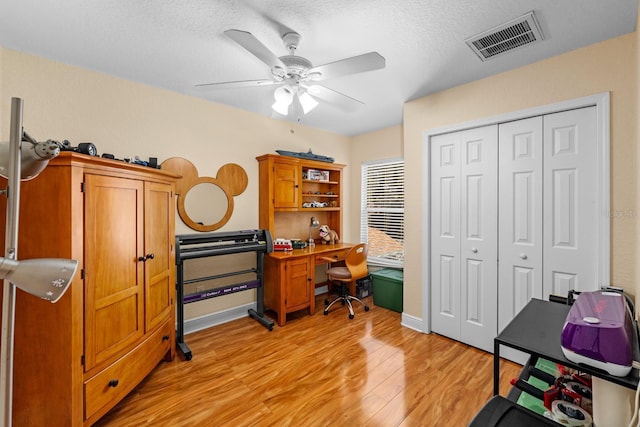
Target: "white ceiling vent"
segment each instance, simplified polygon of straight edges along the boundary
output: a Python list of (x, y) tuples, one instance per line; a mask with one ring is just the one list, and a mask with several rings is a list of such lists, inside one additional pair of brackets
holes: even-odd
[(537, 43), (543, 40), (543, 35), (536, 19), (533, 11), (532, 11), (520, 17), (465, 40), (467, 44), (478, 56), (483, 61), (490, 59), (515, 49), (525, 46)]

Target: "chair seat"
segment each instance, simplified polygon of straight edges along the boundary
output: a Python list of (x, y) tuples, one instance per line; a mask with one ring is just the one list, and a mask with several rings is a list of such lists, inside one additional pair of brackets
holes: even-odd
[(332, 280), (350, 280), (351, 278), (351, 274), (347, 267), (334, 267), (330, 269), (329, 278)]

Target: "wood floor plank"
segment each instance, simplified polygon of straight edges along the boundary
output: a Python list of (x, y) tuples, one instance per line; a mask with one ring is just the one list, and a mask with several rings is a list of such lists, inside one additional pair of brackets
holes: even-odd
[[(348, 319), (346, 307), (337, 307), (326, 316), (322, 314), (324, 294), (316, 300), (317, 311), (312, 317), (303, 312), (290, 314), (284, 327), (275, 327), (271, 333), (251, 318), (245, 318), (187, 335), (186, 340), (193, 353), (193, 360), (185, 361), (179, 355), (174, 361), (161, 363), (145, 380), (95, 425), (100, 427), (151, 425), (194, 426), (296, 426), (359, 425), (375, 427), (397, 426), (410, 427), (419, 426), (466, 425), (492, 394), (493, 355), (435, 334), (428, 335), (400, 326), (401, 314), (373, 305), (371, 296), (366, 299), (372, 309), (367, 313), (357, 306), (354, 320)], [(506, 395), (509, 379), (519, 372), (521, 366), (504, 361), (501, 365), (501, 392)]]

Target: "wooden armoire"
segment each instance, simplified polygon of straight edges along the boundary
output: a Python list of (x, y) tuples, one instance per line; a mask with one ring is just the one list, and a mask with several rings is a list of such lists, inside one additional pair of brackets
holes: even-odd
[[(162, 360), (172, 360), (175, 354), (174, 299), (175, 289), (175, 175), (161, 170), (70, 152), (62, 152), (37, 178), (21, 183), (18, 259), (45, 258), (68, 258), (78, 260), (78, 270), (67, 292), (54, 304), (17, 290), (15, 313), (13, 419), (14, 426), (80, 426), (93, 424), (127, 394)], [(6, 198), (2, 198), (0, 208), (3, 220), (6, 214)]]

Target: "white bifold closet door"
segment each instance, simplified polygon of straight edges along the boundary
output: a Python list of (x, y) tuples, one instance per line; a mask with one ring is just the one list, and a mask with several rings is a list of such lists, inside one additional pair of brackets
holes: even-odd
[(431, 220), (432, 254), (431, 262), (432, 324), (433, 331), (491, 352), (496, 331), (497, 315), (497, 182), (497, 126), (493, 125), (474, 129), (437, 136), (431, 139), (431, 191), (432, 205)]
[(543, 299), (543, 133), (543, 116), (539, 116), (499, 125), (499, 210), (500, 219), (499, 242), (499, 301), (498, 330), (501, 331), (526, 304), (532, 297)]
[(488, 351), (493, 351), (493, 339), (513, 318), (531, 298), (548, 299), (550, 294), (566, 296), (569, 290), (587, 291), (598, 289), (599, 246), (596, 230), (599, 226), (598, 197), (598, 156), (596, 107), (587, 107), (484, 127), (434, 136), (430, 140), (430, 201), (430, 247), (431, 325), (432, 331)]
[(596, 127), (596, 114), (595, 107), (566, 111), (507, 123), (499, 125), (499, 252), (498, 331), (502, 330), (531, 298), (548, 299), (550, 294), (566, 296), (570, 290), (585, 291), (598, 289), (598, 240), (596, 231), (599, 225)]
[(544, 116), (544, 139), (545, 143), (544, 168), (544, 189), (543, 266), (543, 296), (546, 300), (550, 294), (567, 295), (569, 290), (590, 291), (598, 289), (599, 242), (597, 233), (600, 217), (603, 213), (598, 211), (599, 184), (598, 169), (597, 126), (596, 107), (589, 107)]

